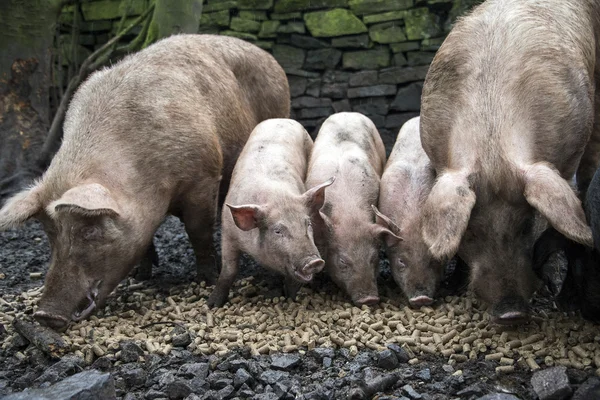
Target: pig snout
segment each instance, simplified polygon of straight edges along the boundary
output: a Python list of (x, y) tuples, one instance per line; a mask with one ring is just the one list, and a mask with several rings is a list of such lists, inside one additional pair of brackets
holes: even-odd
[(380, 299), (377, 295), (367, 295), (362, 297), (361, 297), (354, 301), (354, 302), (357, 306), (368, 305), (366, 306), (378, 304), (377, 303), (381, 300)]
[(36, 321), (42, 325), (48, 327), (57, 331), (62, 331), (66, 329), (70, 321), (66, 317), (59, 315), (50, 313), (45, 311), (39, 310), (33, 314)]
[(430, 296), (422, 294), (409, 298), (409, 304), (413, 307), (418, 307), (431, 305), (434, 301)]
[(324, 267), (325, 261), (319, 258), (315, 258), (308, 261), (301, 267), (294, 270), (294, 275), (295, 273), (296, 278), (302, 282), (306, 283), (311, 281), (314, 275), (322, 271)]
[(516, 325), (524, 323), (529, 320), (529, 307), (525, 299), (519, 296), (503, 297), (499, 302), (493, 305), (492, 310), (492, 321), (497, 324), (502, 325)]
[(71, 321), (78, 322), (90, 316), (97, 307), (98, 292), (98, 288), (101, 283), (101, 280), (91, 287), (81, 301), (78, 302), (75, 307), (65, 307), (69, 302), (61, 299), (62, 305), (58, 307), (54, 301), (49, 301), (43, 298), (39, 310), (35, 312), (33, 316), (41, 325), (46, 326), (58, 331), (62, 331), (66, 329), (68, 325)]

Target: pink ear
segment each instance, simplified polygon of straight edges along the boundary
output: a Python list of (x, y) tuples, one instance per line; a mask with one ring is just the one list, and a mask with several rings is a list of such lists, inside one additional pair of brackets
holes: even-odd
[(329, 186), (334, 183), (336, 177), (331, 177), (329, 180), (314, 187), (306, 191), (303, 195), (305, 198), (306, 205), (311, 209), (311, 213), (314, 214), (318, 213), (321, 208), (322, 208), (325, 201), (325, 189)]
[(260, 217), (260, 207), (256, 205), (249, 205), (233, 206), (229, 204), (225, 204), (230, 209), (233, 219), (235, 223), (238, 228), (244, 231), (248, 231), (258, 227), (258, 221)]
[(373, 205), (371, 205), (376, 217), (376, 223), (373, 227), (373, 232), (375, 236), (382, 237), (387, 247), (395, 246), (398, 242), (404, 240), (400, 236), (400, 228), (388, 217), (383, 214)]

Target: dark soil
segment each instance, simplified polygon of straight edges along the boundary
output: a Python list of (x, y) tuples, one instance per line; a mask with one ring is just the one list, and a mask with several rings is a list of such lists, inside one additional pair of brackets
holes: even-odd
[[(128, 362), (117, 365), (105, 357), (98, 358), (92, 366), (85, 366), (82, 360), (70, 355), (57, 362), (49, 359), (23, 339), (15, 341), (0, 351), (0, 396), (32, 387), (44, 387), (82, 370), (91, 368), (112, 372), (118, 396), (125, 399), (155, 399), (159, 398), (218, 399), (241, 398), (272, 399), (338, 399), (342, 398), (415, 399), (477, 399), (489, 393), (511, 393), (522, 399), (536, 398), (530, 382), (532, 374), (518, 365), (515, 373), (504, 375), (495, 372), (496, 363), (480, 359), (452, 366), (443, 358), (434, 356), (420, 356), (418, 365), (409, 365), (404, 351), (396, 346), (389, 346), (396, 357), (384, 352), (362, 351), (355, 357), (349, 356), (347, 349), (336, 350), (320, 348), (302, 353), (252, 357), (247, 349), (240, 349), (223, 357), (211, 356), (195, 356), (189, 351), (176, 348), (167, 356), (148, 355), (143, 362)], [(0, 233), (0, 272), (5, 275), (0, 281), (0, 296), (10, 301), (12, 295), (40, 286), (42, 281), (30, 279), (29, 272), (46, 272), (49, 255), (48, 242), (39, 223), (30, 222), (20, 229)], [(181, 223), (174, 218), (169, 218), (157, 232), (155, 242), (161, 265), (153, 271), (153, 278), (144, 284), (167, 291), (170, 286), (188, 283), (195, 278), (194, 256)], [(253, 275), (267, 283), (275, 295), (281, 295), (281, 279), (266, 272), (246, 259), (241, 276)], [(592, 372), (569, 369), (568, 374), (573, 391), (591, 376)], [(381, 292), (386, 294), (397, 291), (382, 260)], [(0, 325), (0, 342), (6, 334), (5, 328)], [(26, 357), (20, 361), (14, 356), (21, 351)], [(315, 285), (332, 285), (328, 281), (320, 281)], [(550, 305), (547, 299), (539, 304)], [(327, 290), (337, 290), (332, 286)]]

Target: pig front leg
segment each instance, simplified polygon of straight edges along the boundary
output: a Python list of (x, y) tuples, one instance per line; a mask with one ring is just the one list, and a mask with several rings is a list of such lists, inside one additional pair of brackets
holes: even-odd
[(204, 182), (198, 185), (198, 190), (185, 202), (182, 213), (184, 225), (194, 251), (196, 257), (197, 271), (197, 281), (205, 280), (208, 284), (213, 284), (216, 280), (218, 260), (213, 243), (213, 234), (216, 217), (219, 182), (207, 184)]
[(152, 265), (159, 266), (159, 260), (157, 252), (153, 242), (151, 243), (142, 259), (139, 264), (137, 270), (135, 274), (135, 279), (139, 281), (144, 280), (149, 280), (152, 276)]
[(239, 265), (240, 251), (231, 238), (226, 235), (222, 235), (222, 269), (214, 289), (207, 301), (207, 304), (210, 308), (223, 306), (227, 301), (229, 292), (238, 273)]
[(295, 299), (298, 292), (302, 286), (303, 284), (288, 276), (286, 276), (284, 282), (284, 292), (285, 296), (289, 298), (294, 300)]

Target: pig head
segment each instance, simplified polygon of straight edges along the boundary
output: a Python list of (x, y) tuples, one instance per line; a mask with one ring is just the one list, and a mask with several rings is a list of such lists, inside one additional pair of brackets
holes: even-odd
[(106, 187), (97, 183), (82, 184), (66, 191), (60, 198), (53, 200), (46, 197), (46, 187), (43, 181), (32, 188), (24, 191), (11, 198), (0, 211), (0, 229), (15, 227), (30, 218), (34, 217), (41, 221), (49, 240), (52, 252), (51, 259), (39, 308), (34, 317), (46, 325), (58, 330), (66, 329), (70, 321), (77, 321), (88, 317), (97, 307), (101, 307), (109, 294), (130, 271), (143, 254), (139, 249), (145, 249), (150, 245), (151, 237), (139, 237), (135, 235), (135, 222), (127, 217), (124, 207)]
[(536, 212), (540, 213), (555, 229), (574, 241), (591, 246), (592, 238), (581, 204), (574, 191), (555, 169), (545, 163), (537, 163), (522, 168), (517, 181), (521, 191), (510, 196), (493, 194), (476, 175), (466, 171), (456, 171), (441, 173), (424, 205), (423, 237), (435, 258), (448, 259), (457, 253), (470, 266), (472, 286), (476, 294), (492, 306), (491, 312), (497, 323), (513, 324), (526, 319), (528, 311), (527, 301), (538, 285), (531, 263), (533, 246), (536, 239)]

